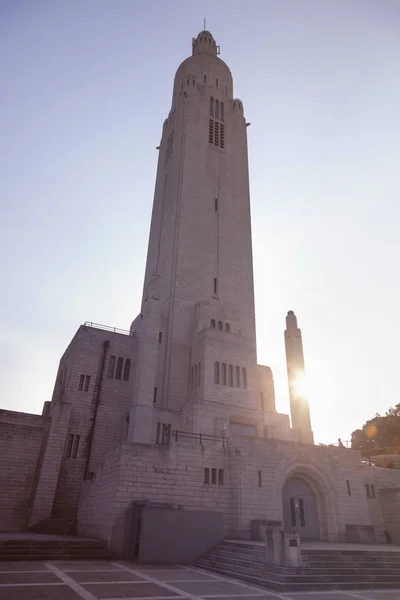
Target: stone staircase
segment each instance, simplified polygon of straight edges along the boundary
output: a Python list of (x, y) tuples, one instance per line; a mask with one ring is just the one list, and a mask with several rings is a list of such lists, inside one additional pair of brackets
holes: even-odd
[(87, 560), (96, 561), (116, 559), (116, 556), (109, 551), (105, 542), (98, 540), (86, 538), (75, 538), (71, 536), (57, 536), (33, 534), (29, 537), (21, 534), (21, 536), (11, 536), (7, 539), (3, 534), (0, 539), (0, 561), (29, 561), (38, 560), (42, 561), (47, 560)]
[(335, 589), (400, 589), (400, 546), (398, 551), (378, 550), (347, 550), (342, 547), (338, 549), (302, 549), (303, 568), (278, 567), (266, 563), (264, 545), (258, 544), (225, 540), (210, 551), (196, 560), (193, 565), (213, 572), (242, 580), (255, 585), (284, 592), (293, 591), (311, 591)]

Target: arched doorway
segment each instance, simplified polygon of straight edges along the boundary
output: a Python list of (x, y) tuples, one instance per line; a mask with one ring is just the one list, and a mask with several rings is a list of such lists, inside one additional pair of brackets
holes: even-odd
[(283, 490), (283, 510), (285, 531), (299, 533), (302, 539), (319, 539), (317, 506), (316, 497), (310, 485), (303, 479), (299, 477), (292, 477), (286, 481)]

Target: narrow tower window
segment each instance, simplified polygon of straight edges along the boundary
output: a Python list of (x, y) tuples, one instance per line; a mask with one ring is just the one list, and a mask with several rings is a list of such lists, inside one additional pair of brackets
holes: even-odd
[(225, 323), (225, 330), (226, 332), (230, 332), (230, 325), (229, 323)]
[(246, 368), (242, 368), (242, 374), (243, 388), (246, 389), (247, 389), (247, 372)]
[(262, 488), (262, 472), (260, 471), (258, 471), (258, 487)]
[(157, 399), (157, 387), (154, 387), (153, 396), (153, 403), (156, 403)]
[(213, 117), (214, 117), (214, 98), (212, 97), (210, 97), (210, 116)]
[(162, 341), (162, 334), (163, 336), (162, 332), (159, 332), (159, 343), (163, 342)]
[(227, 385), (227, 365), (224, 363), (222, 363), (222, 385)]
[(234, 365), (229, 365), (229, 386), (232, 387), (233, 387), (234, 383), (233, 366)]
[(122, 357), (118, 357), (116, 369), (115, 374), (115, 379), (121, 380), (122, 375), (123, 363), (123, 359)]
[(223, 325), (222, 321), (218, 321), (218, 328), (221, 332), (223, 329)]
[(218, 472), (218, 485), (224, 485), (224, 469), (219, 469)]
[(351, 492), (350, 481), (348, 480), (346, 480), (348, 495), (351, 496)]
[(115, 367), (116, 357), (113, 355), (111, 355), (109, 359), (107, 377), (112, 379), (114, 377), (114, 373)]
[(215, 319), (211, 319), (211, 328), (214, 329), (216, 328), (216, 323)]
[(205, 74), (204, 76), (204, 83), (205, 85), (207, 81), (207, 77)]
[(224, 104), (221, 100), (220, 105), (220, 120), (223, 121), (224, 121)]
[(216, 87), (218, 88), (219, 83), (219, 79), (217, 77), (216, 79)]
[(215, 296), (218, 292), (217, 278), (214, 278), (214, 285), (213, 287), (214, 291)]
[(236, 366), (235, 369), (235, 383), (237, 388), (240, 388), (240, 367)]
[(219, 384), (220, 382), (220, 364), (219, 362), (215, 362), (214, 365), (214, 382), (215, 384)]
[(219, 119), (219, 102), (216, 98), (215, 103), (215, 118), (218, 119)]
[(215, 198), (215, 211), (218, 211), (218, 198)]
[(131, 365), (131, 359), (126, 359), (125, 362), (123, 374), (123, 379), (124, 381), (128, 381), (129, 380)]

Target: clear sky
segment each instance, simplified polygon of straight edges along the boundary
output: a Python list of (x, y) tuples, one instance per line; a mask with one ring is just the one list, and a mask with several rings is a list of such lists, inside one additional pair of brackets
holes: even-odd
[(0, 248), (1, 252), (0, 339), (1, 408), (40, 413), (44, 401), (50, 400), (59, 359), (79, 325), (86, 320), (127, 328), (140, 306), (159, 139), (163, 121), (169, 112), (174, 71), (191, 52), (191, 39), (202, 29), (204, 16), (234, 77), (234, 94), (242, 99), (248, 121), (257, 325), (259, 362), (270, 365), (274, 372), (278, 410), (289, 411), (283, 335), (286, 311), (294, 309), (302, 329), (314, 429), (317, 441), (334, 442), (339, 436), (348, 440), (352, 430), (399, 401), (400, 329), (400, 119), (400, 4), (398, 0), (170, 0), (0, 0)]

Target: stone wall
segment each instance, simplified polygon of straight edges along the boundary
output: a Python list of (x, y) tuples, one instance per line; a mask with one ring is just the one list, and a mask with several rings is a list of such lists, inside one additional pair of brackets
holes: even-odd
[(0, 531), (16, 531), (23, 530), (28, 524), (32, 491), (34, 483), (37, 465), (45, 433), (46, 419), (39, 415), (30, 414), (4, 410), (0, 410), (0, 489), (1, 493), (0, 506)]
[[(379, 534), (379, 541), (383, 541), (383, 520), (368, 509), (360, 454), (349, 450), (296, 444), (277, 440), (238, 437), (229, 440), (229, 447), (223, 448), (221, 444), (200, 446), (196, 441), (172, 440), (171, 446), (124, 445), (108, 458), (104, 469), (99, 470), (95, 481), (86, 485), (79, 509), (79, 532), (112, 541), (112, 532), (133, 500), (148, 500), (175, 504), (187, 509), (217, 510), (223, 512), (226, 537), (250, 538), (251, 521), (256, 519), (283, 521), (282, 492), (286, 481), (292, 477), (302, 478), (310, 485), (316, 495), (320, 538), (331, 541), (346, 541), (346, 526), (363, 528), (374, 524)], [(212, 468), (214, 472), (216, 483), (212, 483)], [(218, 477), (223, 469), (223, 480)], [(205, 468), (211, 469), (205, 477)], [(114, 478), (111, 486), (110, 477)]]

